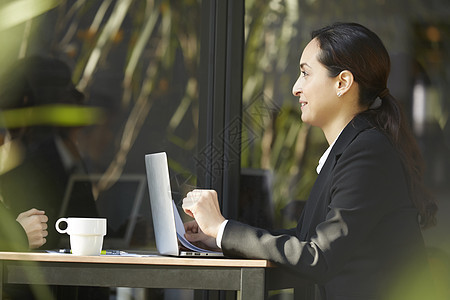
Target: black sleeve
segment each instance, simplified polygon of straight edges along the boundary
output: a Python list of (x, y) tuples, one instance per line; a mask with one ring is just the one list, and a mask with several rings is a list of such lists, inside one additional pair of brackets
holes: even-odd
[(29, 247), (28, 246), (28, 239), (24, 230), (22, 226), (15, 219), (2, 203), (0, 203), (0, 251), (27, 251)]
[(315, 229), (315, 234), (308, 240), (300, 240), (298, 236), (288, 234), (282, 235), (274, 235), (270, 232), (230, 220), (225, 228), (222, 240), (222, 249), (225, 255), (269, 260), (291, 268), (308, 278), (317, 281), (325, 280), (337, 273), (350, 258), (354, 250), (366, 242), (366, 238), (374, 229), (383, 217), (407, 202), (401, 203), (407, 192), (405, 188), (404, 175), (401, 164), (397, 155), (388, 141), (379, 134), (361, 134), (356, 140), (347, 147), (338, 160), (329, 177), (330, 183), (329, 199), (311, 199), (307, 201), (328, 201), (328, 212), (325, 219), (321, 221)]

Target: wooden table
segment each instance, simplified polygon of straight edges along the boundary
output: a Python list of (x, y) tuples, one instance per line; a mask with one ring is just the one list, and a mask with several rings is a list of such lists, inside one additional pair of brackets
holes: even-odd
[(275, 290), (289, 288), (294, 288), (295, 294), (295, 299), (305, 299), (302, 291), (305, 281), (286, 270), (278, 267), (266, 260), (229, 259), (221, 258), (188, 258), (157, 256), (139, 257), (115, 256), (76, 256), (69, 254), (54, 254), (34, 252), (21, 253), (17, 252), (0, 252), (0, 263), (2, 271), (0, 277), (2, 284), (0, 288), (0, 296), (3, 289), (3, 285), (8, 283), (27, 284), (43, 288), (44, 296), (46, 286), (51, 285), (83, 286), (157, 288), (240, 291), (241, 299), (249, 300), (254, 299), (266, 299), (269, 290)]

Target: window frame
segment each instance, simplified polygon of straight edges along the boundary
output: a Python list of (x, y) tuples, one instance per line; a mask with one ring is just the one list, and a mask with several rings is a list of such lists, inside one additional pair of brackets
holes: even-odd
[(245, 1), (240, 0), (211, 0), (202, 2), (202, 21), (200, 59), (199, 90), (199, 102), (200, 106), (197, 175), (199, 187), (216, 189), (223, 214), (227, 218), (237, 218), (238, 214), (240, 170), (240, 154), (242, 102), (242, 91)]

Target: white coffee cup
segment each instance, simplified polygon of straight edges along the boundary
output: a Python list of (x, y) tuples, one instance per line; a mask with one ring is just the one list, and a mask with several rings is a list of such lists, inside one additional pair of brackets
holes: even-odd
[[(57, 231), (62, 234), (67, 233), (70, 237), (71, 252), (75, 255), (100, 255), (103, 244), (103, 238), (106, 234), (107, 223), (107, 219), (103, 218), (80, 218), (71, 217), (67, 218), (62, 218), (58, 219), (55, 225)], [(61, 222), (65, 222), (67, 225), (66, 229), (61, 229), (59, 226)]]

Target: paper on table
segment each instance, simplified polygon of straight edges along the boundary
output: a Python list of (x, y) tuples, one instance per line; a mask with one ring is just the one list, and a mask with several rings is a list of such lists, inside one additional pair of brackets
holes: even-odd
[[(101, 256), (112, 256), (131, 257), (146, 257), (157, 256), (159, 255), (151, 254), (142, 254), (132, 253), (121, 251), (120, 250), (118, 254), (108, 254), (110, 253), (105, 254), (101, 254)], [(63, 252), (60, 250), (46, 250), (47, 253), (52, 254), (70, 255), (70, 252), (65, 251)], [(64, 250), (66, 249), (61, 249)]]
[(176, 228), (177, 236), (181, 244), (188, 249), (193, 251), (200, 252), (217, 253), (214, 251), (212, 251), (200, 248), (190, 243), (185, 237), (185, 230), (184, 225), (180, 216), (177, 208), (174, 201), (172, 200)]

